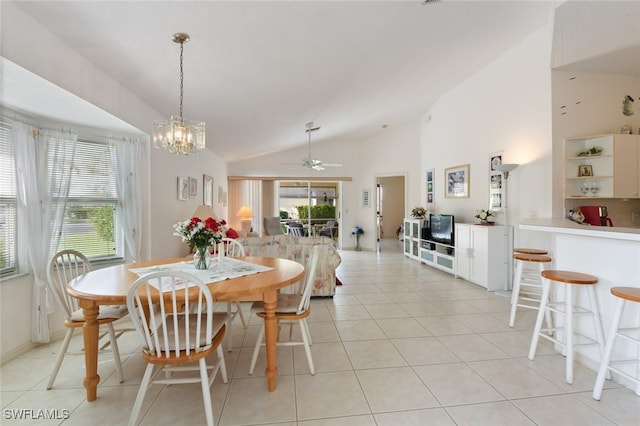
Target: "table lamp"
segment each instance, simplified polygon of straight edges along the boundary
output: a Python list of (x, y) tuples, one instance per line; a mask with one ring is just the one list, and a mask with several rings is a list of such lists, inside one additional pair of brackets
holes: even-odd
[(216, 220), (216, 216), (212, 207), (210, 206), (204, 205), (200, 205), (195, 211), (192, 216), (193, 217), (198, 217), (202, 219), (205, 219), (210, 217)]
[(253, 216), (252, 210), (249, 206), (243, 205), (238, 212), (237, 215), (241, 220), (241, 230), (247, 233), (251, 231), (251, 220)]

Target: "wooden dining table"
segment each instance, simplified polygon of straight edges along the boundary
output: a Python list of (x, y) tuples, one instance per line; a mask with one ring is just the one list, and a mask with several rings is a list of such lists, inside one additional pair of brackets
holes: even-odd
[[(130, 269), (169, 264), (189, 260), (189, 258), (173, 258), (124, 264), (94, 270), (71, 281), (67, 286), (67, 292), (78, 299), (85, 321), (83, 329), (86, 375), (83, 383), (86, 390), (88, 402), (97, 399), (97, 386), (100, 380), (97, 370), (99, 327), (97, 320), (100, 305), (124, 305), (131, 285), (140, 277)], [(277, 372), (276, 360), (277, 322), (275, 315), (277, 304), (277, 294), (279, 289), (297, 282), (304, 277), (304, 267), (295, 261), (269, 257), (240, 257), (236, 259), (272, 268), (267, 271), (211, 283), (207, 283), (214, 299), (221, 302), (238, 301), (263, 301), (265, 314), (264, 322), (267, 366), (265, 372), (269, 392), (275, 391)]]

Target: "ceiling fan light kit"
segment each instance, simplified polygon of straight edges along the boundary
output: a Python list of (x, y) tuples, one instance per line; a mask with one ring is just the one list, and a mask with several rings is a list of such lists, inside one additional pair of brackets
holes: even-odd
[(169, 152), (178, 155), (182, 154), (187, 156), (194, 152), (202, 151), (205, 147), (205, 123), (193, 121), (184, 120), (183, 115), (183, 84), (184, 80), (183, 67), (183, 53), (184, 43), (189, 42), (189, 35), (185, 33), (175, 33), (172, 37), (173, 42), (180, 44), (180, 83), (179, 116), (172, 115), (168, 121), (162, 120), (154, 121), (153, 140), (153, 144), (156, 149), (164, 149)]

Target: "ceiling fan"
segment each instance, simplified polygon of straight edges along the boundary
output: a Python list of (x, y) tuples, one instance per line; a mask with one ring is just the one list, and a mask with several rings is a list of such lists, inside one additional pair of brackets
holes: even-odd
[(308, 156), (302, 160), (301, 166), (310, 169), (316, 170), (318, 171), (323, 170), (327, 167), (341, 167), (343, 164), (335, 163), (325, 163), (319, 159), (311, 157), (311, 133), (320, 129), (320, 127), (314, 127), (314, 122), (310, 122), (306, 124), (308, 136)]

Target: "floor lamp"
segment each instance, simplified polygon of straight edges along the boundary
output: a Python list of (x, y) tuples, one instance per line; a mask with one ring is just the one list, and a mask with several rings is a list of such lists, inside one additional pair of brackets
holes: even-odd
[(504, 222), (504, 264), (505, 282), (503, 291), (498, 291), (495, 293), (507, 295), (511, 287), (510, 282), (510, 266), (512, 262), (511, 254), (512, 252), (509, 235), (508, 192), (508, 183), (509, 173), (518, 167), (518, 164), (500, 164), (495, 166), (495, 169), (503, 173), (504, 179), (504, 192), (502, 201), (505, 219)]

